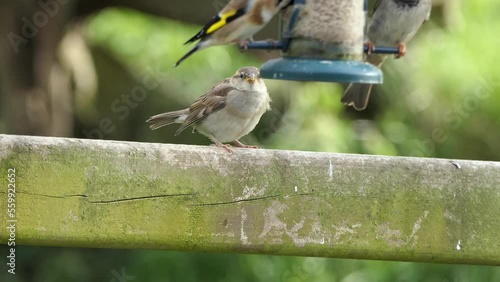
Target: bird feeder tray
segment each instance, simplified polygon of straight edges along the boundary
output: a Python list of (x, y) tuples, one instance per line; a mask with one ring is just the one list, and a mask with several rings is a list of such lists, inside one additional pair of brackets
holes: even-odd
[(382, 82), (382, 77), (380, 69), (368, 63), (354, 60), (336, 60), (290, 57), (282, 57), (284, 58), (274, 59), (267, 62), (261, 67), (261, 76), (270, 79), (305, 81), (319, 81), (328, 82), (351, 83), (353, 82), (377, 84)]

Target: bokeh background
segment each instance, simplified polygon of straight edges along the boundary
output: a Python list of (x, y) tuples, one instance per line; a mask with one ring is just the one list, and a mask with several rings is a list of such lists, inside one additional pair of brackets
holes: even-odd
[[(210, 142), (204, 137), (186, 132), (174, 138), (175, 126), (152, 132), (144, 122), (150, 115), (187, 106), (214, 84), (244, 65), (260, 66), (268, 59), (279, 56), (279, 52), (255, 51), (241, 52), (234, 46), (208, 48), (194, 55), (174, 70), (172, 64), (190, 48), (182, 45), (227, 2), (219, 0), (143, 1), (21, 0), (12, 1), (0, 0), (0, 133), (206, 145)], [(432, 16), (409, 46), (407, 56), (399, 60), (390, 59), (384, 66), (385, 83), (375, 87), (368, 110), (357, 112), (339, 103), (345, 85), (326, 83), (308, 83), (266, 80), (273, 102), (273, 110), (265, 115), (253, 133), (241, 141), (270, 149), (299, 150), (500, 161), (500, 55), (498, 51), (500, 23), (498, 0), (450, 1), (435, 1)], [(13, 276), (0, 270), (0, 281), (369, 281), (500, 281), (500, 269), (496, 267), (291, 257), (226, 254), (184, 253), (165, 251), (134, 250), (78, 249), (19, 246), (17, 250), (17, 274)], [(256, 39), (277, 38), (276, 18)], [(154, 77), (156, 83), (144, 83), (145, 77)], [(7, 254), (6, 246), (1, 245), (0, 254)]]

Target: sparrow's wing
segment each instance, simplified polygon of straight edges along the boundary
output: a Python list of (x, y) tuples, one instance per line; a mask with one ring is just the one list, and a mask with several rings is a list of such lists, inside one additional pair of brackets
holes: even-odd
[(232, 0), (215, 16), (194, 36), (184, 44), (188, 44), (198, 40), (202, 39), (236, 19), (240, 17), (246, 13), (247, 5), (249, 0)]
[(236, 89), (229, 84), (229, 79), (226, 79), (220, 82), (209, 91), (205, 94), (196, 100), (189, 109), (189, 114), (184, 122), (175, 133), (176, 136), (185, 129), (191, 125), (196, 123), (202, 120), (212, 113), (213, 113), (225, 107), (226, 103), (226, 98), (229, 92)]

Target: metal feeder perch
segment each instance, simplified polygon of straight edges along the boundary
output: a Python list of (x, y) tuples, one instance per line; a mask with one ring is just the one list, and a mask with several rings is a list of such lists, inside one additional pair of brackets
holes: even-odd
[[(306, 81), (315, 81), (353, 83), (363, 83), (380, 84), (383, 80), (383, 74), (379, 68), (363, 61), (363, 53), (367, 51), (367, 46), (363, 46), (367, 1), (337, 0), (295, 0), (292, 7), (285, 10), (281, 17), (281, 25), (280, 29), (281, 41), (266, 41), (252, 42), (248, 44), (247, 49), (277, 49), (282, 51), (282, 58), (271, 60), (265, 63), (261, 68), (262, 77), (272, 79)], [(397, 48), (375, 47), (372, 53), (397, 53)]]

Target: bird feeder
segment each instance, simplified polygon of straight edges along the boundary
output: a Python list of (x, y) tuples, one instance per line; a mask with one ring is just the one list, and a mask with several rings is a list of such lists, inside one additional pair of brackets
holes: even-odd
[[(261, 77), (272, 79), (306, 81), (317, 81), (351, 83), (362, 83), (381, 84), (384, 76), (379, 68), (363, 61), (363, 55), (368, 49), (363, 45), (366, 16), (367, 1), (359, 0), (355, 1), (349, 0), (294, 0), (292, 6), (284, 10), (281, 16), (280, 33), (281, 41), (271, 41), (253, 42), (248, 44), (248, 49), (278, 49), (282, 51), (282, 57), (268, 61), (261, 68)], [(398, 52), (393, 48), (375, 48), (374, 52), (387, 53)]]

